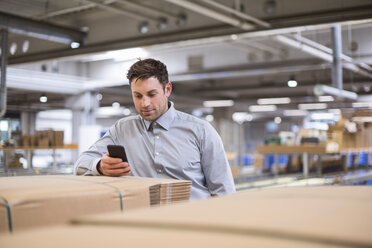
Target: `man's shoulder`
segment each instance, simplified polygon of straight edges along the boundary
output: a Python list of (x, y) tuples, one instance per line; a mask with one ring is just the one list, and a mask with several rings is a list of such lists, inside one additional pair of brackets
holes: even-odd
[(190, 114), (180, 111), (176, 110), (176, 118), (180, 121), (186, 122), (190, 122), (197, 125), (204, 126), (209, 126), (209, 122), (208, 122), (205, 120), (199, 118)]
[(140, 122), (140, 118), (139, 115), (134, 115), (130, 116), (124, 117), (118, 120), (117, 123), (117, 124), (121, 126), (122, 125), (130, 125), (138, 122), (139, 120)]

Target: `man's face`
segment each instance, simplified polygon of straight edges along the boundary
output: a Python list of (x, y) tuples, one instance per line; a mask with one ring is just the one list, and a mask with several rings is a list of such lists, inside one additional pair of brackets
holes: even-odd
[(170, 82), (166, 84), (165, 90), (163, 90), (162, 85), (156, 77), (151, 77), (147, 79), (138, 79), (136, 82), (136, 78), (132, 80), (131, 87), (133, 100), (135, 107), (137, 111), (145, 120), (152, 121), (156, 120), (158, 118), (168, 110), (168, 98), (170, 95), (172, 90), (172, 86)]

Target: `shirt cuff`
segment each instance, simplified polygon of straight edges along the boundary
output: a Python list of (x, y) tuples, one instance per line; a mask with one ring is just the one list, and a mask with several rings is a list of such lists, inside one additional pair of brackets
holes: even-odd
[(94, 160), (93, 161), (91, 167), (91, 169), (92, 175), (96, 176), (100, 176), (101, 175), (97, 169), (97, 165), (101, 159), (102, 158), (98, 158)]

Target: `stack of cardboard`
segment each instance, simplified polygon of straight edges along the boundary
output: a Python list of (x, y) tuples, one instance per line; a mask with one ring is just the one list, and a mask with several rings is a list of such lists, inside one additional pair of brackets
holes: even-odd
[(61, 146), (65, 143), (63, 142), (64, 136), (64, 132), (62, 131), (56, 131), (52, 129), (47, 129), (49, 130), (36, 131), (35, 134), (37, 141), (38, 146), (46, 147)]
[(76, 219), (73, 225), (24, 233), (17, 235), (0, 237), (0, 243), (6, 247), (50, 247), (52, 241), (54, 247), (120, 247), (124, 246), (133, 247), (224, 247), (372, 247), (372, 236), (370, 235), (372, 214), (372, 191), (372, 187), (347, 186), (343, 187), (331, 186), (323, 187), (276, 188), (249, 191), (223, 197), (150, 209), (144, 209), (124, 214), (113, 214), (87, 217)]
[[(147, 178), (127, 177), (114, 178), (110, 177), (89, 177), (67, 176), (30, 176), (28, 177), (14, 177), (0, 178), (0, 232), (16, 231), (29, 228), (66, 222), (71, 218), (85, 214), (91, 214), (116, 211), (117, 212), (150, 206), (152, 202), (157, 203), (170, 203), (180, 199), (177, 195), (178, 191), (172, 189), (181, 187), (182, 196), (182, 200), (188, 200), (190, 196), (191, 186), (191, 182), (187, 181), (169, 180)], [(157, 191), (154, 197), (152, 187), (158, 187), (159, 189), (170, 188), (171, 190), (164, 192), (160, 189), (160, 195)]]
[(179, 180), (181, 181), (175, 182), (174, 180), (164, 179), (156, 179), (155, 180), (161, 182), (157, 184), (150, 186), (150, 201), (151, 205), (162, 205), (177, 202), (181, 202), (189, 199), (191, 191), (191, 181)]
[(358, 131), (356, 137), (356, 146), (359, 148), (368, 148), (372, 147), (372, 109), (363, 109), (365, 110), (360, 109), (355, 112), (353, 118), (358, 124)]

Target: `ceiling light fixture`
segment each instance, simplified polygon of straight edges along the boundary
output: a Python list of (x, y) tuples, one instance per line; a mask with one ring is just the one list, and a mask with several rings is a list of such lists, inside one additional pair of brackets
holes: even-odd
[(126, 116), (130, 115), (131, 114), (131, 110), (128, 108), (124, 108), (123, 110), (123, 114)]
[(39, 100), (41, 101), (39, 102), (45, 103), (49, 100), (48, 99), (45, 93), (41, 93), (43, 94), (41, 95)]
[(319, 102), (331, 102), (335, 100), (333, 96), (319, 96), (318, 99)]
[(99, 92), (96, 96), (96, 98), (99, 102), (100, 101), (103, 99), (103, 95), (100, 93)]
[(212, 115), (208, 115), (204, 118), (209, 122), (212, 122), (214, 120), (214, 116)]
[(325, 103), (312, 103), (308, 104), (300, 104), (299, 103), (298, 108), (303, 110), (320, 109), (325, 109), (327, 108), (327, 104)]
[(250, 106), (249, 107), (249, 111), (252, 112), (265, 112), (276, 111), (277, 109), (278, 108), (274, 105), (252, 105)]
[(309, 113), (307, 111), (303, 110), (298, 110), (294, 109), (296, 110), (284, 110), (283, 112), (284, 116), (305, 116)]
[(112, 108), (117, 109), (121, 108), (120, 107), (120, 103), (118, 102), (113, 102), (112, 104)]
[(149, 23), (146, 21), (142, 22), (139, 26), (139, 32), (142, 34), (148, 33), (149, 29)]
[(168, 20), (164, 17), (161, 17), (159, 20), (159, 22), (157, 26), (159, 30), (165, 30), (167, 27)]
[(372, 102), (354, 102), (353, 104), (352, 102), (352, 107), (355, 108), (371, 107), (372, 107)]
[(311, 119), (314, 120), (334, 120), (335, 118), (335, 114), (333, 113), (312, 113), (311, 115)]
[(288, 87), (294, 88), (292, 87), (297, 87), (298, 84), (297, 81), (296, 81), (294, 76), (291, 76), (288, 82), (287, 83)]
[(180, 14), (178, 19), (176, 21), (176, 25), (179, 27), (184, 27), (186, 24), (187, 16), (184, 14)]
[(257, 100), (257, 102), (259, 105), (272, 104), (287, 104), (291, 102), (290, 98), (286, 97), (282, 97), (284, 98), (261, 98)]
[(17, 49), (17, 44), (14, 42), (12, 42), (9, 49), (10, 54), (13, 55), (16, 53)]
[(25, 40), (22, 45), (22, 52), (25, 53), (29, 50), (30, 42), (27, 40)]
[(236, 123), (243, 124), (241, 123), (252, 121), (253, 117), (252, 115), (246, 112), (237, 112), (233, 113), (232, 117), (233, 121), (238, 122)]
[(282, 121), (281, 117), (276, 117), (275, 116), (274, 121), (276, 124), (280, 124)]
[(203, 104), (204, 107), (229, 107), (234, 105), (234, 101), (232, 100), (214, 100), (210, 101), (204, 101)]
[(72, 49), (76, 49), (80, 47), (80, 43), (78, 42), (73, 41), (75, 42), (71, 42), (70, 46)]

